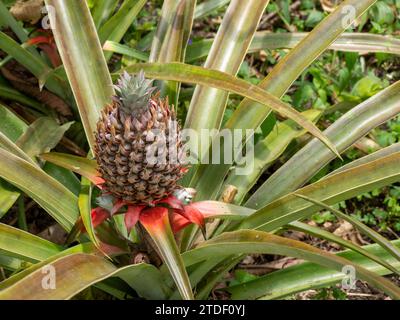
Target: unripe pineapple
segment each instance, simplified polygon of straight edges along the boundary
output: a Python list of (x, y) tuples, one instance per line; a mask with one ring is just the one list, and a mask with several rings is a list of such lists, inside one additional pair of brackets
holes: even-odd
[(115, 87), (117, 94), (113, 98), (113, 102), (104, 108), (97, 125), (95, 152), (100, 174), (105, 181), (103, 188), (104, 192), (112, 194), (115, 198), (135, 204), (151, 205), (156, 201), (169, 195), (178, 188), (177, 182), (182, 176), (185, 170), (183, 165), (184, 155), (179, 128), (176, 123), (175, 111), (169, 107), (167, 99), (159, 99), (159, 93), (154, 93), (156, 88), (152, 86), (152, 81), (146, 80), (143, 71), (136, 77), (125, 72), (118, 81)]

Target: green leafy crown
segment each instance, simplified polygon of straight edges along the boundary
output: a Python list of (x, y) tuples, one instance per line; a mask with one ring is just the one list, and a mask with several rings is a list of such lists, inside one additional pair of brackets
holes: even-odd
[(121, 104), (122, 110), (127, 114), (131, 114), (140, 110), (148, 107), (152, 94), (157, 87), (152, 87), (153, 80), (146, 80), (143, 70), (137, 76), (131, 75), (125, 71), (121, 76), (117, 83), (114, 87), (122, 103)]

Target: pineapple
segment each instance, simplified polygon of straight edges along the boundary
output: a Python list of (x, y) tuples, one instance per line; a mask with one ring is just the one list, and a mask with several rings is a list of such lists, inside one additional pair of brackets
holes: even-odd
[(170, 195), (178, 189), (178, 181), (185, 172), (184, 162), (185, 156), (179, 128), (176, 122), (175, 112), (169, 105), (167, 99), (160, 99), (155, 87), (152, 87), (152, 80), (146, 80), (143, 71), (136, 77), (125, 72), (115, 85), (116, 93), (112, 103), (103, 109), (97, 125), (95, 153), (100, 175), (105, 181), (102, 187), (104, 192), (112, 195), (117, 199), (131, 204), (151, 206), (160, 200)]

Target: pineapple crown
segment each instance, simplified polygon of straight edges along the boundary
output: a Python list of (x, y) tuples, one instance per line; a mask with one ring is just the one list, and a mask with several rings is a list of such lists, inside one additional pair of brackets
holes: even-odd
[(121, 102), (121, 106), (123, 111), (127, 114), (131, 114), (140, 110), (140, 109), (147, 108), (152, 94), (156, 88), (151, 86), (154, 80), (146, 80), (143, 70), (136, 77), (127, 73), (126, 71), (122, 74), (118, 82), (114, 87)]

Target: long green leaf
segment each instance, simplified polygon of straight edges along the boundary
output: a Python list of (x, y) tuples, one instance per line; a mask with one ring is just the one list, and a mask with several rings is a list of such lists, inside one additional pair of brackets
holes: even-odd
[(90, 182), (86, 177), (82, 177), (81, 182), (81, 190), (78, 199), (78, 204), (81, 218), (90, 239), (95, 245), (99, 245), (97, 240), (92, 222), (91, 211), (91, 206), (92, 186)]
[(43, 113), (43, 114), (47, 114), (49, 113), (45, 106), (33, 99), (26, 96), (17, 90), (14, 89), (8, 86), (0, 85), (0, 97), (5, 99), (14, 101), (19, 102), (24, 105), (31, 107)]
[[(33, 122), (19, 137), (14, 144), (9, 138), (0, 131), (0, 146), (17, 156), (35, 166), (37, 166), (35, 156), (42, 152), (48, 151), (56, 146), (63, 136), (65, 132), (69, 129), (71, 123), (67, 123), (61, 126), (52, 118), (42, 117)], [(8, 211), (18, 198), (19, 194), (14, 188), (7, 187), (6, 183), (2, 183), (0, 190), (0, 196), (1, 212), (0, 216)], [(54, 169), (50, 172), (68, 185), (72, 185), (76, 182), (76, 178), (69, 173), (61, 170)], [(14, 118), (11, 123), (18, 123), (22, 126), (26, 127), (22, 120)], [(9, 134), (8, 130), (4, 131)]]
[(194, 299), (189, 279), (173, 234), (170, 225), (168, 215), (168, 210), (164, 208), (159, 208), (158, 215), (141, 213), (140, 221), (153, 240), (161, 257), (168, 268), (183, 299), (186, 300), (192, 300)]
[(386, 239), (378, 233), (367, 226), (357, 219), (345, 214), (338, 210), (331, 207), (320, 201), (304, 196), (300, 194), (295, 194), (295, 195), (312, 203), (317, 205), (322, 208), (330, 211), (335, 214), (338, 218), (342, 219), (350, 223), (358, 229), (362, 233), (367, 236), (375, 242), (382, 246), (384, 249), (398, 260), (400, 261), (400, 252), (390, 241)]
[(114, 41), (106, 41), (103, 46), (103, 50), (113, 52), (131, 57), (132, 57), (141, 61), (146, 62), (150, 59), (149, 58), (148, 54), (133, 48), (130, 48), (129, 46), (118, 43)]
[(165, 298), (164, 293), (159, 289), (163, 285), (156, 280), (162, 280), (159, 275), (158, 270), (154, 267), (149, 265), (143, 264), (132, 265), (119, 269), (103, 258), (93, 255), (78, 253), (60, 258), (46, 265), (53, 267), (56, 272), (56, 288), (51, 290), (42, 287), (44, 275), (41, 269), (33, 272), (29, 275), (13, 285), (0, 292), (0, 299), (37, 300), (54, 300), (69, 299), (86, 288), (98, 282), (110, 277), (119, 277), (125, 280), (141, 294), (145, 297), (156, 299), (160, 299)]
[(41, 90), (44, 86), (49, 90), (65, 100), (69, 102), (70, 90), (64, 78), (59, 75), (56, 70), (49, 67), (38, 53), (30, 48), (26, 48), (4, 33), (0, 31), (0, 48), (19, 63), (29, 70), (38, 80), (38, 86)]
[[(233, 203), (240, 204), (248, 192), (255, 184), (262, 174), (286, 149), (291, 142), (305, 133), (305, 130), (300, 129), (290, 120), (286, 120), (286, 121), (278, 123), (270, 134), (265, 138), (256, 144), (254, 150), (254, 159), (251, 165), (253, 169), (251, 173), (247, 175), (236, 175), (233, 169), (225, 181), (225, 186), (234, 185), (238, 191)], [(321, 115), (320, 111), (311, 109), (302, 113), (308, 120), (315, 120)]]
[(66, 154), (54, 152), (50, 152), (52, 153), (41, 154), (40, 158), (46, 161), (48, 161), (59, 166), (67, 169), (79, 174), (88, 179), (95, 184), (99, 184), (101, 181), (97, 169), (97, 164), (95, 160), (91, 160), (87, 158)]
[[(334, 50), (348, 52), (357, 52), (361, 53), (370, 52), (376, 52), (400, 55), (400, 40), (390, 36), (365, 33), (352, 33), (348, 32), (340, 35), (329, 47), (330, 50)], [(259, 52), (261, 50), (271, 50), (281, 48), (294, 48), (304, 39), (308, 36), (308, 33), (272, 33), (269, 31), (261, 31), (256, 33), (247, 53)], [(206, 39), (195, 42), (189, 46), (187, 51), (186, 62), (188, 63), (206, 57), (212, 45), (212, 39)]]
[(42, 238), (16, 228), (0, 223), (0, 249), (9, 253), (10, 255), (21, 258), (26, 261), (35, 262), (43, 260), (62, 251), (62, 247)]
[[(30, 261), (24, 256), (20, 257), (24, 260), (20, 260), (25, 263), (26, 268), (18, 272), (13, 274), (6, 279), (0, 283), (0, 291), (5, 289), (17, 283), (22, 279), (26, 277), (32, 273), (38, 270), (47, 264), (60, 258), (69, 255), (77, 253), (81, 253), (94, 254), (101, 256), (103, 256), (96, 248), (92, 243), (87, 243), (83, 244), (79, 244), (64, 250), (61, 249), (61, 246), (57, 253), (53, 252), (43, 252), (43, 256), (32, 264), (28, 264), (24, 261)], [(41, 247), (45, 249), (46, 243), (35, 242), (36, 246), (34, 249), (38, 250)], [(28, 251), (31, 246), (28, 246)], [(23, 249), (22, 251), (24, 254), (25, 252)], [(21, 237), (24, 237), (23, 233)]]
[[(130, 25), (140, 9), (140, 4), (144, 1), (130, 0), (125, 0), (121, 6), (111, 18), (100, 28), (99, 33), (99, 37), (101, 44), (112, 37), (116, 30), (118, 30), (117, 34), (121, 32), (124, 34)], [(113, 41), (119, 42), (119, 40), (115, 40)]]
[(28, 277), (5, 289), (0, 292), (0, 299), (7, 299), (30, 300), (68, 299), (94, 282), (113, 272), (116, 268), (109, 262), (102, 258), (90, 255), (78, 254), (68, 256), (55, 261), (50, 266), (54, 268), (48, 270), (53, 270), (55, 279), (55, 288), (50, 289), (43, 285), (45, 280), (45, 276), (41, 270), (32, 273)]
[[(357, 195), (365, 190), (372, 190), (377, 185), (384, 185), (398, 180), (392, 175), (396, 175), (395, 163), (399, 160), (393, 159), (391, 171), (384, 171), (388, 168), (382, 168), (380, 173), (376, 176), (364, 180), (355, 178), (360, 174), (360, 177), (368, 175), (373, 165), (369, 164), (369, 167), (364, 167), (360, 170), (353, 171), (353, 175), (338, 175), (336, 179), (332, 179), (330, 185), (326, 186), (322, 183), (318, 183), (307, 188), (303, 188), (305, 193), (312, 193), (319, 189), (323, 192), (317, 192), (322, 198), (332, 196), (336, 201), (332, 199), (332, 204)], [(271, 231), (280, 227), (297, 219), (301, 216), (301, 218), (307, 217), (311, 213), (316, 212), (317, 208), (306, 208), (305, 212), (300, 213), (301, 209), (298, 203), (290, 201), (291, 195), (283, 199), (276, 205), (267, 206), (257, 218), (257, 214), (248, 218), (247, 221), (251, 221), (259, 218), (261, 224), (265, 223), (261, 228), (268, 231)], [(253, 228), (257, 225), (247, 225), (245, 220), (241, 228)], [(217, 230), (217, 233), (224, 229), (225, 223)], [(374, 164), (379, 167), (377, 160)], [(344, 186), (342, 179), (347, 182)], [(375, 156), (371, 161), (377, 158)], [(386, 153), (389, 155), (393, 153)]]
[(94, 142), (94, 137), (93, 133), (96, 129), (96, 124), (100, 115), (99, 111), (109, 102), (114, 92), (111, 79), (90, 12), (87, 6), (86, 1), (82, 0), (71, 1), (65, 0), (46, 0), (46, 4), (53, 6), (54, 10), (49, 11), (49, 16), (57, 46), (77, 104), (82, 121), (90, 147), (93, 148)]
[(178, 63), (172, 63), (162, 64), (155, 63), (151, 64), (137, 64), (127, 67), (126, 71), (133, 73), (137, 73), (141, 70), (145, 71), (148, 77), (165, 80), (173, 80), (181, 82), (194, 83), (219, 89), (232, 92), (265, 104), (269, 106), (274, 110), (283, 115), (293, 120), (324, 142), (333, 152), (336, 152), (331, 143), (323, 136), (318, 128), (294, 109), (282, 102), (278, 99), (259, 88), (244, 81), (222, 72), (205, 68)]
[(43, 167), (43, 169), (46, 173), (54, 178), (67, 188), (74, 194), (78, 197), (80, 190), (80, 182), (76, 175), (71, 171), (64, 168), (62, 168), (53, 164), (49, 162), (46, 162)]
[(152, 42), (150, 52), (149, 62), (157, 62), (159, 57), (162, 45), (163, 44), (168, 31), (172, 23), (173, 17), (176, 11), (176, 9), (179, 3), (179, 0), (164, 0), (161, 12), (160, 21), (159, 21), (156, 33), (152, 35)]
[(23, 28), (14, 18), (3, 2), (0, 2), (0, 14), (2, 26), (9, 26), (12, 30), (18, 37), (20, 41), (25, 42), (28, 38), (28, 32), (26, 32)]
[(196, 297), (196, 299), (206, 300), (209, 297), (210, 293), (214, 288), (216, 284), (220, 281), (222, 276), (228, 273), (233, 267), (239, 263), (241, 259), (237, 258), (237, 256), (232, 256), (217, 265), (213, 268), (211, 270), (207, 275), (202, 282), (200, 282), (197, 289), (198, 291)]
[(29, 126), (27, 130), (24, 134), (20, 136), (16, 143), (26, 154), (32, 158), (42, 153), (48, 152), (56, 146), (60, 141), (66, 132), (72, 124), (72, 122), (66, 123), (60, 126), (53, 118), (47, 117), (41, 117), (36, 120)]
[(92, 15), (94, 23), (97, 29), (107, 20), (115, 9), (118, 4), (118, 0), (104, 0), (102, 1), (96, 1), (94, 8), (92, 10)]
[[(354, 19), (362, 15), (376, 0), (345, 0), (332, 13), (314, 28), (312, 32), (292, 50), (282, 58), (264, 80), (257, 87), (277, 97), (282, 97), (292, 84), (312, 62), (324, 52), (340, 35), (352, 23), (351, 19), (343, 19), (346, 6), (354, 9)], [(271, 105), (259, 103), (248, 99), (244, 99), (226, 123), (225, 128), (233, 130), (236, 129), (257, 129), (269, 115), (271, 111)], [(230, 164), (220, 164), (218, 165), (207, 165), (201, 173), (201, 177), (195, 186), (199, 193), (204, 191), (204, 197), (209, 198), (213, 195), (217, 194), (230, 168)], [(246, 139), (237, 146), (234, 146), (233, 150), (241, 150), (241, 146), (251, 137), (247, 135)], [(233, 154), (233, 158), (237, 155)]]
[[(219, 263), (220, 259), (212, 258), (208, 259), (208, 260), (201, 263), (201, 266), (197, 265), (192, 266), (188, 267), (188, 271), (190, 280), (192, 287), (196, 287), (204, 276)], [(171, 300), (178, 300), (180, 296), (179, 297), (179, 293), (176, 291), (168, 298)], [(166, 278), (167, 285), (171, 286), (173, 285), (169, 283), (170, 278)], [(197, 295), (195, 298), (198, 299)]]
[[(41, 59), (33, 54), (25, 48), (21, 46), (9, 36), (2, 32), (0, 32), (0, 48), (4, 51), (11, 56), (30, 71), (39, 81), (39, 86), (42, 87), (45, 83), (47, 79), (52, 73), (52, 69), (45, 64)], [(50, 82), (46, 84), (50, 88), (54, 90), (56, 87), (55, 83), (53, 84)]]
[[(210, 69), (222, 71), (235, 76), (241, 65), (249, 47), (261, 17), (269, 0), (250, 0), (246, 1), (238, 0), (232, 0), (226, 12), (222, 23), (215, 38), (211, 49), (207, 57), (204, 67)], [(185, 128), (190, 128), (199, 132), (202, 129), (219, 129), (227, 102), (228, 96), (228, 92), (215, 89), (208, 86), (197, 86), (191, 100), (185, 124)], [(206, 151), (208, 146), (205, 146)]]
[[(312, 32), (282, 59), (279, 62), (262, 82), (259, 86), (278, 97), (282, 96), (303, 71), (343, 33), (353, 22), (351, 18), (355, 19), (360, 16), (372, 5), (377, 1), (375, 0), (345, 0), (333, 12), (314, 28)], [(247, 117), (260, 115), (255, 113), (260, 108), (248, 100), (242, 102), (238, 109), (234, 118), (230, 121), (230, 125), (238, 119), (235, 117), (240, 115), (244, 112), (250, 113)], [(347, 7), (352, 7), (354, 15), (348, 19), (344, 19)], [(267, 110), (263, 108), (263, 114), (268, 114)]]
[[(120, 42), (123, 37), (127, 31), (146, 2), (146, 0), (125, 0), (123, 4), (112, 18), (111, 18), (100, 28), (99, 33), (99, 37), (102, 44), (107, 40), (118, 42)], [(111, 52), (106, 52), (105, 55), (107, 61), (111, 58), (112, 54)]]
[(400, 275), (400, 268), (399, 270), (393, 265), (388, 263), (384, 260), (372, 254), (366, 250), (362, 247), (355, 244), (351, 241), (348, 241), (327, 231), (320, 228), (316, 227), (297, 221), (296, 221), (289, 224), (288, 228), (296, 230), (334, 243), (338, 244), (344, 248), (350, 249), (374, 261), (383, 266), (394, 273)]
[[(400, 153), (398, 152), (387, 156), (338, 173), (303, 188), (296, 190), (296, 193), (311, 198), (319, 200), (331, 205), (377, 188), (385, 186), (400, 181), (400, 173), (398, 169), (398, 164), (400, 160)], [(311, 214), (318, 211), (319, 207), (299, 198), (292, 193), (275, 201), (260, 209), (255, 213), (243, 221), (239, 227), (245, 229), (259, 228), (265, 231), (272, 231), (294, 221), (306, 218)]]
[[(400, 113), (400, 82), (397, 82), (369, 99), (360, 104), (345, 114), (325, 131), (326, 137), (327, 135), (341, 153), (348, 148), (374, 128), (385, 122)], [(264, 183), (249, 199), (246, 203), (246, 206), (257, 208), (266, 204), (296, 189), (305, 183), (335, 157), (332, 153), (326, 150), (324, 146), (315, 140), (312, 140), (270, 177)]]
[[(306, 262), (299, 265), (292, 266), (269, 274), (239, 285), (227, 288), (227, 290), (232, 294), (231, 298), (235, 300), (254, 299), (262, 297), (262, 299), (277, 299), (310, 289), (314, 289), (335, 284), (347, 277), (344, 273), (331, 270), (313, 263)], [(357, 253), (350, 251), (345, 251), (337, 255), (347, 259), (354, 263), (380, 275), (386, 275), (390, 273), (387, 269)], [(400, 263), (393, 258), (383, 249), (378, 244), (372, 244), (364, 247), (367, 251), (383, 260), (387, 261), (398, 268), (400, 267)], [(399, 248), (400, 241), (398, 240), (393, 243)]]
[(28, 129), (28, 125), (15, 114), (6, 107), (0, 103), (0, 119), (3, 119), (0, 122), (0, 131), (6, 135), (11, 141), (16, 142), (19, 137)]
[(228, 203), (217, 201), (202, 201), (198, 202), (191, 203), (191, 205), (200, 211), (205, 218), (225, 218), (235, 220), (239, 220), (249, 216), (256, 211), (255, 210), (241, 206), (236, 205)]
[[(332, 242), (337, 243), (346, 248), (348, 248), (365, 256), (378, 263), (395, 273), (400, 273), (397, 269), (390, 264), (360, 247), (329, 232), (316, 227), (313, 227), (297, 221), (289, 223), (288, 228), (297, 230)], [(254, 213), (255, 210), (227, 204), (215, 202), (215, 207), (220, 204), (222, 208), (216, 211), (224, 212), (224, 206), (228, 206), (226, 211), (231, 212), (242, 219)], [(192, 279), (192, 274), (190, 274), (192, 285), (198, 284), (199, 278), (205, 275), (205, 272), (209, 271), (209, 267), (205, 266), (203, 267), (196, 268), (193, 273), (194, 279)], [(209, 208), (209, 200), (203, 203), (201, 202), (194, 203), (198, 209), (208, 217), (217, 217), (213, 215), (207, 212), (207, 208)], [(214, 265), (216, 261), (210, 260)], [(202, 273), (199, 275), (200, 270)], [(196, 280), (198, 282), (192, 282)]]
[[(119, 269), (115, 275), (127, 282), (138, 294), (145, 298), (152, 299), (164, 299), (168, 289), (164, 284), (161, 277), (161, 273), (154, 266), (145, 264), (140, 264)], [(50, 264), (58, 259), (78, 253), (84, 253), (104, 257), (103, 252), (99, 251), (93, 243), (86, 243), (77, 245), (56, 253), (46, 251), (46, 243), (36, 242), (36, 245), (41, 248), (43, 253), (38, 262), (11, 276), (0, 283), (0, 291), (5, 289), (17, 283), (21, 280), (26, 278), (37, 270), (43, 270), (43, 267)], [(109, 281), (106, 283), (95, 283), (96, 286), (114, 295), (118, 289), (115, 285), (110, 286)], [(110, 254), (121, 254), (118, 250), (113, 249), (109, 250), (105, 249)], [(22, 250), (24, 260), (28, 260), (25, 258), (30, 247), (28, 246), (26, 251)], [(24, 238), (24, 234), (19, 230), (15, 229), (19, 236)], [(126, 293), (119, 292), (118, 296), (123, 299)], [(17, 262), (9, 261), (11, 267)], [(18, 268), (10, 268), (14, 272)], [(141, 277), (136, 276), (141, 273)]]
[[(28, 31), (24, 29), (22, 25), (14, 18), (3, 2), (0, 2), (0, 16), (1, 26), (5, 27), (6, 26), (10, 27), (11, 30), (15, 33), (19, 40), (23, 43), (27, 41), (28, 39)], [(26, 49), (36, 57), (42, 59), (40, 55), (34, 47), (30, 47)]]
[(37, 165), (27, 154), (14, 143), (5, 135), (1, 132), (0, 133), (0, 148), (2, 148), (7, 151), (24, 160), (35, 166)]
[(8, 271), (14, 271), (19, 269), (27, 263), (17, 258), (10, 256), (9, 256), (4, 252), (0, 250), (0, 267), (1, 267)]
[[(378, 52), (400, 55), (400, 40), (393, 37), (367, 33), (352, 33), (348, 32), (340, 35), (328, 48), (332, 50), (364, 53), (369, 52)], [(255, 37), (250, 48), (250, 52), (268, 49), (289, 48), (293, 48), (300, 42), (308, 36), (308, 33), (276, 33), (258, 32)]]
[[(14, 142), (28, 129), (28, 125), (12, 112), (4, 106), (5, 105), (0, 104), (0, 119), (3, 119), (0, 122), (0, 132), (4, 134), (7, 138)], [(3, 217), (17, 200), (20, 194), (16, 188), (7, 182), (0, 178), (0, 218)]]
[(155, 267), (153, 265), (141, 263), (139, 264), (128, 266), (119, 269), (115, 276), (117, 276), (126, 282), (131, 287), (142, 297), (148, 299), (161, 300), (165, 300), (170, 289), (165, 286), (164, 281), (159, 270)]
[(392, 145), (365, 156), (361, 158), (355, 160), (341, 167), (330, 173), (326, 176), (323, 179), (328, 177), (332, 175), (358, 166), (369, 162), (377, 159), (385, 157), (394, 153), (400, 152), (400, 143), (397, 143)]
[(307, 260), (337, 271), (342, 271), (344, 266), (351, 266), (355, 268), (357, 276), (396, 299), (400, 299), (400, 289), (388, 280), (379, 276), (348, 260), (311, 246), (302, 242), (281, 237), (264, 232), (251, 230), (242, 230), (240, 231), (226, 233), (211, 240), (204, 242), (195, 249), (189, 251), (184, 254), (184, 262), (188, 265), (208, 259), (214, 256), (226, 256), (247, 253), (257, 253), (283, 255)]
[(23, 191), (33, 199), (41, 206), (58, 222), (67, 230), (71, 229), (79, 215), (76, 196), (70, 191), (56, 180), (48, 175), (40, 169), (27, 162), (7, 151), (0, 149), (0, 176)]
[(17, 200), (19, 198), (20, 194), (17, 188), (16, 188), (12, 185), (2, 179), (0, 179), (0, 218), (2, 218), (9, 210)]
[[(187, 44), (192, 30), (193, 18), (194, 9), (196, 5), (196, 0), (191, 0), (187, 1), (181, 1), (176, 10), (171, 27), (169, 29), (162, 45), (158, 59), (158, 62), (164, 63), (167, 62), (184, 62), (185, 58)], [(161, 84), (161, 96), (168, 96), (170, 102), (177, 106), (178, 106), (178, 102), (180, 87), (180, 83), (172, 81), (168, 81)]]
[(196, 19), (201, 18), (215, 11), (229, 3), (232, 0), (210, 0), (202, 2), (198, 5), (197, 6), (195, 12), (195, 17)]
[[(28, 277), (31, 274), (38, 270), (46, 270), (42, 268), (60, 258), (71, 255), (71, 254), (80, 253), (94, 254), (103, 257), (103, 254), (98, 251), (92, 243), (86, 243), (84, 244), (80, 244), (62, 251), (60, 253), (49, 255), (47, 259), (41, 261), (26, 268), (26, 262), (22, 261), (14, 261), (10, 259), (3, 261), (11, 271), (18, 271), (8, 278), (0, 283), (0, 291), (5, 289), (17, 283), (21, 280), (26, 281), (24, 278)], [(125, 299), (126, 292), (121, 289), (118, 281), (108, 281), (105, 283), (96, 283), (95, 286), (121, 299)], [(145, 279), (149, 282), (149, 278), (150, 276), (157, 281), (161, 275), (153, 274), (146, 275), (150, 272), (145, 269), (143, 273)], [(145, 298), (151, 298), (158, 293), (157, 286), (148, 294), (150, 295)], [(147, 289), (145, 285), (136, 289), (137, 293), (146, 292)], [(129, 286), (130, 285), (141, 282), (141, 280), (132, 280), (128, 279)], [(25, 268), (21, 271), (18, 270), (22, 267)], [(152, 270), (158, 271), (154, 266)], [(124, 275), (123, 271), (120, 275)], [(154, 298), (161, 298), (159, 296)], [(2, 254), (0, 257), (4, 257)], [(129, 276), (130, 273), (126, 274)]]

